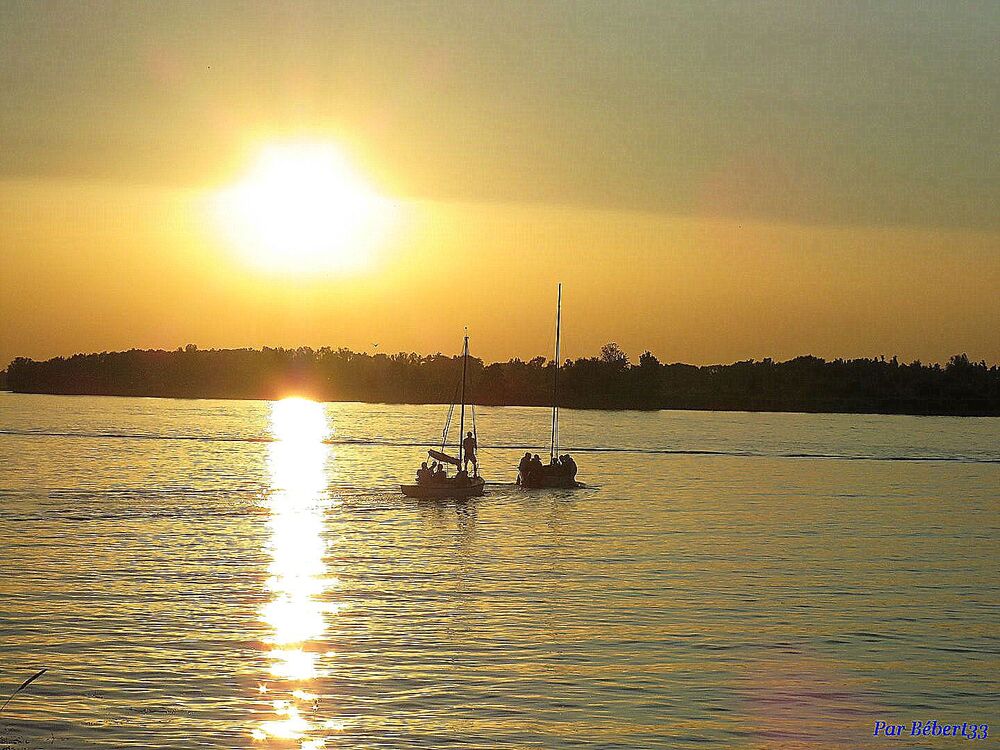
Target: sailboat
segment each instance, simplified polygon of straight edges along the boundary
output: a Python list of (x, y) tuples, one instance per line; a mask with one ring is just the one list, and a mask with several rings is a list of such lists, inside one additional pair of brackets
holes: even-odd
[[(432, 449), (427, 451), (429, 457), (440, 463), (443, 468), (438, 475), (424, 469), (419, 471), (416, 484), (404, 484), (399, 487), (406, 497), (425, 499), (460, 499), (484, 495), (485, 480), (479, 475), (478, 464), (474, 456), (470, 457), (474, 467), (474, 473), (471, 477), (461, 469), (466, 452), (465, 440), (466, 386), (469, 351), (469, 338), (467, 334), (464, 338), (461, 391), (460, 424), (457, 459), (445, 452), (450, 424), (455, 404), (451, 405), (443, 434), (442, 447), (440, 451)], [(447, 476), (443, 469), (445, 463), (453, 465), (459, 470), (455, 476)], [(474, 412), (473, 406), (473, 424), (472, 439), (476, 440)]]
[(560, 363), (561, 325), (561, 282), (557, 288), (557, 304), (555, 350), (552, 396), (552, 404), (550, 458), (549, 464), (545, 465), (538, 461), (530, 461), (527, 453), (518, 467), (517, 483), (527, 489), (546, 488), (576, 488), (583, 485), (576, 481), (577, 465), (568, 455), (561, 459), (558, 454), (559, 424), (558, 393), (558, 379)]

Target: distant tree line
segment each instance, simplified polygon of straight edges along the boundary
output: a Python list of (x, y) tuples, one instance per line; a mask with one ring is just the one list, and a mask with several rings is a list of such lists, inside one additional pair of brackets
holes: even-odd
[[(726, 365), (663, 364), (648, 350), (633, 364), (619, 346), (610, 342), (596, 357), (567, 360), (559, 370), (559, 405), (568, 407), (607, 409), (683, 409), (973, 415), (1000, 415), (1000, 367), (970, 361), (965, 354), (953, 356), (947, 364), (900, 363), (896, 358), (828, 360), (806, 355), (784, 362), (747, 360)], [(141, 350), (74, 355), (40, 362), (25, 358), (14, 359), (6, 371), (6, 386), (16, 392), (34, 393), (211, 398), (276, 398), (293, 392), (321, 399), (398, 403), (447, 403), (456, 398), (462, 358), (440, 354), (369, 354), (329, 348), (202, 350), (191, 344), (175, 351)], [(541, 356), (527, 361), (516, 359), (487, 365), (475, 357), (469, 360), (469, 400), (486, 405), (550, 405), (555, 363)]]

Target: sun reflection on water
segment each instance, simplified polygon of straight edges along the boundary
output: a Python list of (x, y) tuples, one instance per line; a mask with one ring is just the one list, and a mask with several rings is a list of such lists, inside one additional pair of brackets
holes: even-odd
[(306, 689), (308, 683), (324, 675), (323, 663), (330, 654), (320, 641), (327, 627), (327, 615), (336, 611), (335, 606), (323, 601), (324, 592), (336, 582), (328, 576), (324, 560), (326, 545), (323, 533), (324, 510), (329, 504), (325, 467), (331, 451), (324, 441), (330, 433), (322, 405), (304, 399), (290, 398), (271, 404), (270, 427), (275, 441), (269, 445), (268, 466), (271, 488), (268, 498), (270, 536), (267, 548), (272, 560), (266, 585), (271, 597), (259, 613), (271, 632), (267, 638), (268, 677), (257, 689), (269, 698), (274, 717), (260, 723), (250, 733), (255, 740), (286, 746), (293, 741), (302, 750), (324, 747), (324, 739), (313, 736), (317, 730), (330, 729), (331, 722), (313, 716), (321, 697)]

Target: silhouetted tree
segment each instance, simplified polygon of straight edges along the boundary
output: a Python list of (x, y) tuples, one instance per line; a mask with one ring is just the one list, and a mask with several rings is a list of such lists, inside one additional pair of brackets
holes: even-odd
[(602, 346), (600, 353), (600, 361), (605, 364), (614, 366), (623, 369), (629, 365), (629, 358), (616, 342), (610, 342)]
[(641, 368), (654, 369), (660, 367), (660, 361), (648, 350), (643, 352), (640, 356), (639, 364)]
[[(610, 343), (601, 348), (600, 357), (566, 360), (560, 375), (560, 406), (587, 408), (658, 408), (1000, 415), (1000, 367), (974, 362), (965, 354), (953, 355), (945, 366), (915, 362), (902, 366), (896, 357), (828, 361), (808, 355), (783, 362), (749, 360), (726, 365), (662, 364), (650, 351), (644, 351), (634, 367), (618, 344)], [(323, 399), (414, 403), (447, 402), (456, 397), (461, 370), (461, 357), (407, 353), (369, 355), (340, 348), (202, 350), (191, 344), (174, 351), (136, 350), (59, 357), (42, 362), (20, 357), (11, 362), (4, 375), (7, 387), (18, 392), (183, 397), (274, 398), (294, 392)], [(540, 356), (525, 362), (519, 359), (486, 365), (476, 357), (469, 360), (469, 394), (475, 403), (495, 405), (549, 405), (554, 363)]]

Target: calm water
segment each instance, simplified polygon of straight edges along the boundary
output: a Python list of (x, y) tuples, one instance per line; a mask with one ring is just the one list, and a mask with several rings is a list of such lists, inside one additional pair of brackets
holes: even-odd
[[(442, 430), (443, 407), (59, 397), (0, 394), (0, 700), (36, 669), (50, 669), (0, 715), (0, 747), (89, 748), (689, 748), (885, 747), (889, 740), (871, 738), (874, 720), (991, 722), (991, 742), (1000, 734), (1000, 549), (1000, 420), (825, 415), (563, 412), (563, 445), (574, 448), (588, 490), (523, 493), (511, 484), (520, 446), (547, 447), (548, 412), (518, 408), (476, 410), (488, 495), (469, 503), (419, 503), (395, 492)], [(964, 747), (962, 739), (903, 740), (896, 747)]]

